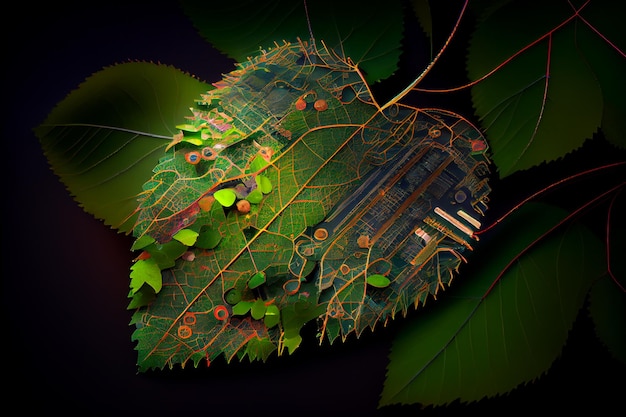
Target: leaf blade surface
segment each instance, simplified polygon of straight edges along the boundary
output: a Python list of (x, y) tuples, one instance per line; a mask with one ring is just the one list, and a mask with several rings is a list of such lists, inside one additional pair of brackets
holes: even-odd
[(427, 405), (444, 405), (458, 399), (465, 403), (505, 393), (523, 383), (534, 380), (547, 370), (559, 354), (578, 311), (593, 280), (601, 275), (604, 267), (602, 248), (596, 237), (584, 228), (576, 224), (554, 233), (522, 255), (491, 289), (489, 289), (508, 262), (513, 259), (540, 235), (565, 217), (560, 209), (539, 205), (534, 207), (522, 208), (511, 221), (512, 229), (504, 228), (499, 231), (505, 234), (521, 224), (527, 224), (526, 231), (519, 233), (515, 241), (488, 246), (484, 256), (489, 256), (492, 260), (474, 274), (463, 277), (469, 281), (457, 285), (455, 293), (450, 300), (440, 300), (434, 315), (419, 316), (394, 340), (384, 388), (381, 396), (380, 405), (399, 403), (419, 403)]
[(175, 133), (173, 127), (186, 113), (187, 104), (210, 86), (172, 67), (144, 62), (134, 62), (107, 67), (88, 78), (53, 109), (44, 122), (34, 130), (37, 135), (51, 167), (85, 211), (104, 221), (106, 225), (125, 233), (131, 231), (136, 217), (137, 197), (141, 193), (143, 183), (149, 178), (163, 151)]

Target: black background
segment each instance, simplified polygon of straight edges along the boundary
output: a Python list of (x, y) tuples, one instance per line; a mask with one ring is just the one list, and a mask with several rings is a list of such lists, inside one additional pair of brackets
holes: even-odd
[[(446, 407), (395, 406), (377, 409), (392, 337), (400, 326), (397, 322), (361, 339), (320, 347), (309, 340), (293, 356), (273, 357), (265, 364), (215, 363), (205, 368), (137, 373), (134, 344), (131, 340), (130, 312), (126, 310), (131, 239), (107, 228), (81, 209), (50, 170), (32, 129), (43, 121), (52, 108), (88, 76), (106, 66), (131, 60), (143, 60), (169, 64), (211, 83), (233, 68), (232, 62), (215, 51), (195, 31), (176, 2), (44, 4), (14, 3), (12, 12), (3, 12), (4, 88), (3, 159), (4, 176), (3, 267), (3, 405), (12, 415), (63, 414), (94, 416), (132, 415), (140, 416), (243, 415), (306, 416), (310, 415), (415, 416), (453, 415), (470, 412), (491, 413), (592, 410), (602, 416), (621, 404), (625, 386), (624, 365), (611, 358), (595, 337), (589, 319), (583, 314), (575, 324), (569, 343), (548, 374), (535, 383), (517, 389), (507, 395), (467, 405), (453, 404)], [(513, 184), (500, 191), (504, 200), (520, 200)]]

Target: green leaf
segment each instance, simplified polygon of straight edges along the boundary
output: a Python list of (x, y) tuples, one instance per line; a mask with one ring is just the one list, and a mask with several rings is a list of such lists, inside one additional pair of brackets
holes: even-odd
[(269, 356), (277, 349), (276, 345), (267, 339), (253, 338), (246, 345), (245, 350), (241, 356), (241, 358), (248, 356), (250, 361), (259, 360), (266, 361)]
[(280, 312), (279, 308), (275, 305), (274, 306), (273, 304), (268, 306), (265, 313), (264, 322), (267, 328), (271, 328), (275, 326), (280, 323)]
[(626, 339), (624, 336), (624, 329), (626, 329), (626, 294), (623, 289), (623, 285), (620, 289), (610, 277), (606, 276), (593, 286), (590, 297), (590, 304), (589, 311), (595, 325), (596, 334), (601, 341), (607, 348), (613, 357), (626, 364)]
[(464, 276), (463, 284), (458, 284), (449, 298), (439, 300), (437, 305), (426, 314), (417, 314), (393, 342), (387, 376), (379, 405), (419, 403), (425, 405), (443, 405), (458, 399), (462, 402), (475, 401), (507, 392), (521, 384), (534, 380), (547, 371), (560, 352), (592, 281), (602, 274), (605, 268), (601, 241), (579, 224), (567, 224), (554, 231), (534, 246), (535, 240), (562, 220), (566, 214), (559, 209), (541, 204), (530, 204), (521, 208), (506, 221), (475, 255), (483, 257), (484, 265), (474, 273)]
[(269, 164), (262, 156), (258, 155), (251, 161), (249, 168), (249, 172), (257, 172), (264, 168)]
[(257, 204), (261, 202), (263, 197), (263, 193), (257, 188), (256, 188), (249, 193), (246, 199), (251, 203), (253, 204)]
[(131, 251), (135, 251), (144, 248), (149, 245), (155, 242), (155, 240), (151, 237), (147, 235), (143, 235), (140, 239), (135, 240), (131, 248)]
[(371, 274), (367, 276), (366, 281), (368, 285), (379, 288), (384, 288), (390, 285), (390, 281), (386, 276), (378, 274)]
[(132, 310), (149, 305), (156, 297), (156, 293), (154, 289), (148, 284), (144, 284), (137, 290), (131, 289), (129, 296), (132, 298), (130, 302), (127, 307), (128, 310)]
[(281, 309), (281, 319), (284, 330), (284, 344), (288, 349), (290, 354), (298, 347), (302, 340), (300, 335), (300, 331), (304, 324), (324, 313), (327, 308), (323, 305), (319, 305), (303, 300), (298, 300), (293, 303)]
[[(271, 48), (285, 40), (294, 43), (299, 38), (305, 41), (311, 38), (306, 18), (310, 19), (311, 29), (317, 42), (324, 41), (326, 45), (349, 57), (362, 68), (369, 84), (388, 77), (396, 71), (400, 55), (403, 23), (403, 9), (401, 0), (389, 0), (382, 4), (368, 4), (355, 0), (340, 1), (322, 0), (307, 3), (308, 13), (304, 8), (304, 2), (300, 1), (281, 0), (272, 2), (247, 1), (209, 3), (197, 0), (182, 0), (183, 8), (201, 35), (218, 49), (238, 62), (245, 62), (247, 58), (256, 54), (260, 48)], [(381, 6), (385, 10), (381, 14)]]
[(244, 315), (248, 313), (252, 307), (254, 303), (254, 302), (245, 301), (241, 301), (234, 305), (232, 311), (234, 316), (235, 315)]
[(187, 246), (192, 246), (196, 243), (199, 233), (193, 230), (189, 229), (181, 229), (171, 237), (174, 239), (182, 243)]
[(176, 131), (172, 127), (188, 114), (188, 105), (202, 92), (213, 87), (171, 67), (143, 62), (134, 62), (107, 67), (88, 78), (53, 109), (46, 119), (35, 131), (52, 169), (85, 211), (104, 221), (106, 225), (125, 233), (130, 232), (136, 219), (137, 197)]
[(420, 26), (430, 41), (431, 45), (431, 59), (433, 55), (432, 39), (433, 37), (433, 25), (432, 16), (430, 8), (429, 0), (412, 0), (411, 3), (412, 8), (418, 20)]
[(178, 124), (180, 125), (176, 125), (176, 129), (177, 129), (189, 132), (197, 132), (201, 130), (201, 127), (196, 126), (192, 124)]
[(173, 240), (163, 244), (154, 243), (144, 248), (151, 255), (151, 259), (162, 269), (170, 268), (175, 265), (175, 261), (187, 250), (187, 246), (175, 240)]
[(272, 185), (270, 179), (263, 175), (256, 175), (255, 180), (259, 190), (264, 194), (269, 194), (272, 190)]
[(225, 300), (228, 304), (233, 305), (234, 305), (238, 304), (241, 300), (242, 296), (241, 291), (238, 290), (234, 288), (230, 290), (225, 294)]
[(290, 354), (292, 353), (298, 348), (302, 341), (302, 337), (298, 334), (296, 334), (290, 337), (285, 336), (283, 342), (284, 348), (285, 346)]
[(150, 259), (136, 261), (131, 267), (131, 274), (130, 272), (131, 281), (130, 285), (132, 294), (136, 293), (144, 284), (148, 284), (157, 293), (161, 290), (162, 284), (162, 279), (161, 270), (153, 258), (148, 258)]
[(236, 199), (236, 194), (233, 190), (229, 189), (222, 189), (215, 192), (214, 195), (215, 199), (224, 207), (229, 207), (233, 205)]
[(265, 273), (261, 271), (256, 273), (252, 276), (248, 282), (248, 286), (251, 290), (258, 287), (266, 282)]
[(210, 222), (206, 225), (203, 225), (199, 230), (199, 235), (194, 245), (199, 248), (208, 249), (213, 249), (219, 244), (223, 237), (220, 231), (220, 225), (226, 221), (226, 218), (224, 210), (221, 204), (212, 204), (209, 209)]
[(250, 311), (251, 313), (252, 318), (256, 320), (259, 320), (263, 318), (266, 312), (267, 306), (265, 305), (265, 301), (261, 299), (258, 299), (253, 303)]
[(200, 248), (207, 249), (213, 249), (218, 245), (222, 238), (222, 236), (218, 230), (210, 228), (202, 229), (195, 243), (195, 246)]
[[(494, 162), (501, 178), (520, 170), (558, 159), (578, 148), (597, 131), (603, 119), (603, 93), (622, 84), (621, 76), (604, 71), (601, 81), (606, 83), (606, 88), (601, 88), (598, 77), (589, 62), (597, 62), (594, 52), (587, 56), (579, 45), (597, 45), (597, 33), (577, 18), (569, 20), (573, 12), (572, 7), (565, 2), (546, 2), (538, 0), (523, 2), (508, 2), (480, 22), (472, 36), (468, 53), (467, 68), (469, 79), (474, 80), (491, 74), (472, 88), (472, 100), (490, 145)], [(600, 14), (605, 17), (612, 13), (608, 9)], [(615, 55), (616, 51), (604, 52)], [(622, 99), (611, 101), (623, 103)]]
[[(594, 36), (587, 30), (581, 36), (577, 36), (577, 45), (593, 72), (602, 91), (603, 102), (601, 127), (605, 138), (615, 146), (626, 149), (626, 127), (624, 123), (626, 116), (626, 84), (623, 77), (626, 72), (626, 60), (623, 54), (626, 49), (626, 28), (623, 23), (623, 5), (619, 2), (597, 0), (588, 4), (582, 11), (582, 17), (600, 33), (614, 45), (610, 44), (600, 36)], [(617, 52), (616, 48), (620, 49), (622, 53)]]

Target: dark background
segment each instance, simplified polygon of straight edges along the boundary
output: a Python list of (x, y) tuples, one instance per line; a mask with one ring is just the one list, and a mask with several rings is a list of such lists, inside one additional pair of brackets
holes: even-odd
[[(3, 48), (4, 108), (3, 139), (5, 191), (3, 196), (4, 218), (2, 229), (3, 281), (3, 405), (13, 415), (57, 414), (95, 416), (132, 415), (138, 416), (245, 415), (294, 415), (427, 416), (455, 414), (593, 410), (599, 415), (623, 404), (625, 366), (611, 358), (594, 336), (591, 323), (584, 313), (576, 323), (562, 356), (540, 381), (517, 389), (507, 395), (467, 405), (453, 404), (447, 407), (394, 406), (376, 410), (384, 379), (388, 350), (402, 320), (346, 343), (320, 347), (309, 338), (293, 356), (273, 357), (266, 363), (213, 363), (210, 368), (201, 367), (138, 374), (127, 299), (131, 239), (107, 228), (81, 209), (50, 170), (32, 129), (42, 122), (53, 107), (88, 76), (106, 66), (133, 60), (167, 63), (211, 83), (233, 68), (232, 62), (215, 51), (196, 32), (175, 1), (170, 2), (45, 4), (13, 3), (13, 11), (3, 11)], [(500, 210), (526, 195), (509, 182), (491, 198), (502, 196)]]

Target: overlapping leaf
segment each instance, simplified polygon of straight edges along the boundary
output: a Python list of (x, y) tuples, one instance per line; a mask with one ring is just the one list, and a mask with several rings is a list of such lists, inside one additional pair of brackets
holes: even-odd
[(59, 104), (35, 131), (52, 168), (75, 198), (86, 211), (121, 232), (130, 232), (136, 219), (137, 197), (175, 131), (174, 126), (187, 114), (189, 105), (202, 91), (206, 91), (210, 86), (172, 67), (143, 62), (135, 62), (108, 67), (90, 77)]
[(500, 239), (496, 236), (482, 247), (480, 253), (494, 260), (470, 275), (465, 275), (463, 284), (457, 283), (453, 297), (439, 302), (435, 309), (411, 322), (393, 343), (386, 381), (379, 404), (418, 403), (426, 405), (444, 405), (456, 400), (468, 402), (505, 393), (519, 385), (533, 380), (545, 373), (560, 353), (575, 318), (593, 281), (600, 277), (605, 269), (601, 242), (583, 226), (566, 224), (532, 246), (534, 242), (562, 220), (565, 214), (562, 210), (539, 204), (532, 204), (519, 209), (498, 231), (499, 237), (515, 234), (516, 240)]
[(480, 21), (472, 35), (467, 62), (468, 75), (472, 81), (489, 75), (472, 88), (473, 102), (493, 151), (493, 158), (501, 177), (559, 158), (579, 147), (601, 127), (608, 139), (619, 146), (624, 147), (624, 130), (621, 120), (626, 112), (622, 98), (626, 92), (621, 76), (626, 70), (623, 26), (619, 21), (620, 3), (605, 1), (581, 2), (551, 2), (534, 1), (530, 2), (503, 2), (502, 7), (488, 9), (489, 13)]
[(400, 55), (403, 26), (403, 11), (402, 2), (397, 0), (386, 1), (380, 4), (365, 4), (356, 0), (339, 1), (319, 0), (306, 2), (300, 1), (283, 0), (270, 2), (261, 2), (250, 0), (214, 3), (209, 6), (205, 1), (183, 0), (181, 6), (201, 34), (214, 46), (238, 62), (244, 62), (250, 57), (257, 55), (260, 49), (272, 47), (285, 41), (296, 42), (299, 38), (306, 42), (310, 38), (309, 21), (316, 40), (325, 42), (327, 46), (348, 57), (363, 70), (368, 84), (387, 78), (397, 70)]

